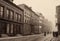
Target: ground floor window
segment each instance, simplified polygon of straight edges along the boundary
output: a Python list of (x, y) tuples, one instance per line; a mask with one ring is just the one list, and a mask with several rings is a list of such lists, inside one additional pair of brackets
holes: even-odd
[(12, 34), (13, 35), (20, 34), (21, 30), (20, 32), (20, 25), (16, 24), (7, 24), (7, 34), (11, 35)]
[(7, 34), (12, 35), (13, 35), (13, 24), (8, 23), (7, 26)]
[(7, 33), (9, 33), (10, 24), (7, 24)]
[(13, 33), (13, 24), (11, 24), (11, 33)]

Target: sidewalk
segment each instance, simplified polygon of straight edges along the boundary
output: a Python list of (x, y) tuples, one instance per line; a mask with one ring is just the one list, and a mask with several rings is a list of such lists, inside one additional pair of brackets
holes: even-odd
[(43, 41), (49, 41), (53, 38), (52, 34), (49, 34), (45, 36), (44, 39), (40, 40)]
[(31, 41), (35, 39), (43, 36), (43, 34), (37, 34), (35, 35), (31, 35), (25, 36), (21, 36), (9, 37), (0, 38), (0, 41), (26, 41), (30, 40)]
[(54, 37), (50, 40), (53, 41), (60, 41), (60, 36), (56, 37)]

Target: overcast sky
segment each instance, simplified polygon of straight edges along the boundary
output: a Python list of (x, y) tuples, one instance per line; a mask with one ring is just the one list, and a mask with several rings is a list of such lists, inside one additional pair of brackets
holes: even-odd
[(55, 20), (56, 8), (57, 5), (60, 5), (60, 0), (14, 0), (14, 3), (18, 5), (19, 4), (25, 4), (29, 6), (30, 8), (31, 6), (33, 10), (37, 12), (42, 13), (45, 17), (46, 18), (50, 21), (52, 21), (53, 25), (54, 28), (55, 26), (54, 22), (55, 24)]

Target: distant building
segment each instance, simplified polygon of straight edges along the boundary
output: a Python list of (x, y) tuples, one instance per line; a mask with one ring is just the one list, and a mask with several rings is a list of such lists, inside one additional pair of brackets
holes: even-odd
[(39, 32), (42, 33), (43, 23), (44, 17), (42, 13), (39, 13)]
[(58, 28), (58, 32), (60, 36), (60, 5), (56, 7), (56, 11), (57, 15), (56, 13), (57, 21), (56, 25)]

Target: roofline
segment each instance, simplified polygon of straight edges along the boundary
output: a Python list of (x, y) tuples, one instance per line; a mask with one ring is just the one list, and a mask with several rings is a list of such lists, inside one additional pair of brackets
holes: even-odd
[(3, 0), (9, 3), (14, 6), (23, 11), (23, 9), (22, 9), (12, 2), (11, 2), (7, 0)]
[(24, 6), (26, 7), (36, 15), (39, 17), (38, 13), (37, 15), (36, 13), (37, 12), (35, 12), (29, 7), (25, 4), (21, 4), (17, 6), (25, 5)]

